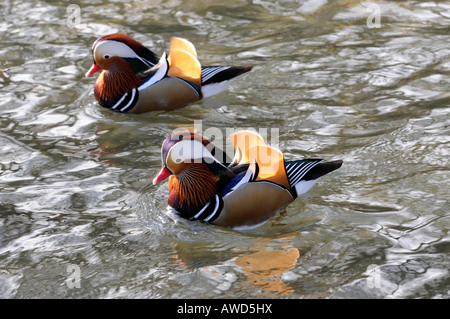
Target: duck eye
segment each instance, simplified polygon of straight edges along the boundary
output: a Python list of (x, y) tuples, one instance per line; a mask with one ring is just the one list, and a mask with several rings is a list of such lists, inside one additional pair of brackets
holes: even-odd
[(105, 54), (104, 57), (104, 59), (106, 59), (110, 58), (110, 55), (109, 54)]

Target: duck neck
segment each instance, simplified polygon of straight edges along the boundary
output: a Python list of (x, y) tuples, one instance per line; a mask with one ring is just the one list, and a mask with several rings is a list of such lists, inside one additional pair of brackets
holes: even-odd
[(200, 163), (190, 164), (178, 175), (172, 175), (169, 180), (169, 205), (173, 207), (179, 207), (183, 209), (190, 209), (198, 207), (203, 207), (204, 205), (212, 200), (217, 192), (216, 180), (205, 164)]

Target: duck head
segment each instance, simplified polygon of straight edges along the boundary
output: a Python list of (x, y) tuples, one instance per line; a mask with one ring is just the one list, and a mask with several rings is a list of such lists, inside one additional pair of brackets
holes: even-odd
[(136, 74), (152, 67), (158, 60), (157, 56), (138, 42), (125, 35), (116, 33), (102, 37), (96, 40), (92, 48), (92, 52), (94, 63), (85, 76), (88, 77), (99, 71), (102, 71), (95, 82), (94, 93), (96, 99), (100, 105), (107, 107), (111, 107), (117, 103), (124, 94), (138, 87), (142, 81)]
[(184, 171), (192, 165), (199, 164), (209, 167), (212, 173), (218, 173), (214, 167), (217, 166), (222, 169), (226, 169), (226, 166), (216, 159), (214, 155), (216, 152), (216, 147), (203, 137), (195, 133), (189, 132), (185, 132), (177, 133), (169, 136), (162, 144), (161, 153), (162, 166), (161, 170), (153, 181), (153, 185), (163, 181), (167, 178), (172, 175), (178, 176)]
[(98, 38), (94, 43), (92, 47), (92, 54), (94, 62), (91, 68), (86, 72), (85, 76), (88, 77), (101, 70), (107, 70), (118, 61), (127, 62), (135, 74), (150, 68), (157, 63), (159, 59), (155, 53), (145, 47), (139, 42), (126, 35), (118, 33), (114, 33)]
[(196, 207), (200, 207), (212, 199), (215, 195), (217, 191), (217, 182), (223, 174), (227, 172), (228, 168), (214, 157), (216, 150), (215, 146), (198, 134), (188, 132), (170, 135), (162, 144), (161, 153), (162, 167), (159, 173), (153, 180), (153, 184), (160, 183), (169, 177), (169, 205), (182, 210), (186, 207), (191, 208)]

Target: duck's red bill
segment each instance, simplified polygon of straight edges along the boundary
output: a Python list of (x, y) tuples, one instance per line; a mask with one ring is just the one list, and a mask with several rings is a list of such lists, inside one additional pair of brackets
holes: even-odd
[(158, 174), (153, 180), (153, 184), (156, 184), (164, 180), (172, 174), (168, 168), (163, 167)]
[(85, 73), (85, 77), (88, 77), (101, 70), (102, 69), (98, 66), (99, 65), (93, 64), (89, 70)]

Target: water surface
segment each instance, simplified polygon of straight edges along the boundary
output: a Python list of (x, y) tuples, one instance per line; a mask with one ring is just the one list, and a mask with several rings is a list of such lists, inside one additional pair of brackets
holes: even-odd
[[(446, 1), (397, 1), (367, 2), (355, 0), (329, 1), (146, 1), (78, 1), (80, 20), (66, 1), (17, 1), (0, 3), (0, 298), (449, 298), (450, 276), (449, 153), (450, 119), (450, 4)], [(167, 211), (167, 183), (152, 186), (151, 181), (160, 168), (160, 144), (176, 127), (191, 127), (196, 120), (202, 120), (202, 129), (253, 128), (279, 129), (279, 147), (288, 159), (314, 157), (345, 160), (341, 169), (323, 178), (312, 190), (266, 224), (250, 231), (237, 231), (177, 219)], [(118, 114), (98, 107), (93, 97), (93, 79), (82, 77), (93, 61), (89, 51), (96, 37), (113, 32), (127, 33), (159, 53), (167, 52), (170, 36), (182, 36), (194, 42), (202, 65), (253, 64), (254, 69), (233, 83), (228, 92), (176, 111), (130, 115)], [(379, 9), (380, 25), (368, 17)], [(78, 271), (80, 281), (71, 280)]]

